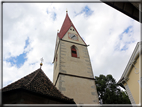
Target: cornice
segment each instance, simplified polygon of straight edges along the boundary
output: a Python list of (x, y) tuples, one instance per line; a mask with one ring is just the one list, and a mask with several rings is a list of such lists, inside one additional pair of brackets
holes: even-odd
[(136, 62), (137, 58), (142, 54), (142, 41), (137, 43), (135, 48), (132, 54), (126, 67), (119, 81), (117, 82), (120, 83), (127, 81), (128, 76), (131, 71), (131, 68), (134, 66), (132, 64)]

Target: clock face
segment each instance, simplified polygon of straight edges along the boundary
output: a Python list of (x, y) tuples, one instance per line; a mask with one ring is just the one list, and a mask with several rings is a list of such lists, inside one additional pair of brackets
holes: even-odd
[(78, 40), (78, 36), (74, 34), (70, 33), (69, 34), (69, 38), (73, 40)]

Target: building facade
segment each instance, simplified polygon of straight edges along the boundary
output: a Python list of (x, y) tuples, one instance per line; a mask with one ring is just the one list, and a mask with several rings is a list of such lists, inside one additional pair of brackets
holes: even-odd
[(140, 104), (141, 100), (141, 96), (142, 86), (141, 84), (142, 78), (141, 74), (142, 70), (141, 66), (142, 62), (141, 64), (142, 58), (142, 42), (138, 42), (135, 48), (129, 61), (125, 69), (125, 70), (122, 75), (119, 81), (118, 80), (118, 84), (122, 84), (125, 88), (129, 97), (130, 100), (132, 104)]
[(96, 88), (95, 81), (92, 69), (88, 51), (87, 46), (83, 39), (81, 37), (70, 19), (68, 15), (68, 13), (66, 13), (66, 16), (62, 26), (60, 32), (57, 33), (56, 46), (55, 45), (54, 61), (53, 59), (54, 65), (53, 83), (62, 93), (70, 98), (73, 98), (76, 103), (79, 104), (99, 104), (97, 91)]

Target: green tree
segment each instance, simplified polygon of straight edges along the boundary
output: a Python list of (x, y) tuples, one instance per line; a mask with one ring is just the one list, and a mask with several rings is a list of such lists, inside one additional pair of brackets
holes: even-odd
[(99, 102), (102, 104), (131, 104), (127, 94), (126, 95), (126, 91), (122, 91), (119, 87), (119, 86), (116, 82), (114, 78), (113, 79), (112, 75), (106, 75), (108, 76), (100, 75), (99, 77), (95, 76), (95, 81), (96, 85), (99, 98)]

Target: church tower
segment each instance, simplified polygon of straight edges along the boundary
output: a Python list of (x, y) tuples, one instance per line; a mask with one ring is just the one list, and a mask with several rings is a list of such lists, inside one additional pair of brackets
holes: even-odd
[(98, 97), (93, 73), (90, 60), (86, 43), (84, 41), (79, 34), (69, 17), (67, 12), (66, 11), (66, 16), (62, 26), (60, 32), (57, 33), (56, 43), (54, 57), (53, 64), (54, 62), (54, 69), (53, 82), (54, 84), (62, 93), (70, 98), (73, 98), (77, 105), (78, 104), (99, 104)]

